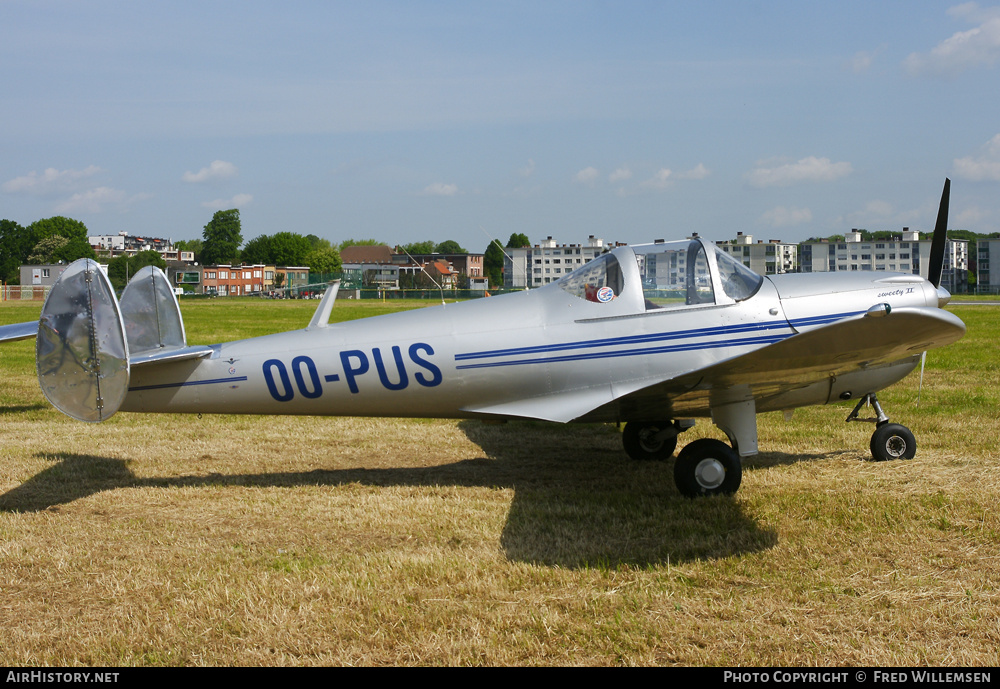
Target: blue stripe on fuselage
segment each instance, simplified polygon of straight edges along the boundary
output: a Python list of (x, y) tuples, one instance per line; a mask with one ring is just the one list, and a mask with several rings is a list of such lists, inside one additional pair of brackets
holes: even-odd
[(504, 358), (517, 356), (545, 354), (583, 349), (615, 347), (698, 338), (724, 336), (773, 330), (783, 330), (787, 332), (756, 337), (709, 341), (586, 353), (549, 357), (540, 357), (457, 365), (456, 370), (577, 361), (647, 355), (703, 349), (714, 349), (729, 346), (743, 346), (759, 344), (773, 344), (796, 334), (793, 328), (824, 325), (864, 313), (860, 311), (799, 318), (792, 321), (781, 320), (726, 326), (720, 326), (677, 331), (590, 340), (455, 354), (455, 361), (465, 361)]

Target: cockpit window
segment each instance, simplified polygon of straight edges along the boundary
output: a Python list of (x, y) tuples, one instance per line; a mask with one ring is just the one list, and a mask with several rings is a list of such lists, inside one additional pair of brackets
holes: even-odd
[(636, 254), (647, 309), (669, 308), (697, 304), (715, 304), (715, 296), (709, 264), (702, 243), (696, 240), (685, 242), (674, 242), (644, 247), (641, 252), (637, 247)]
[(763, 277), (754, 272), (728, 254), (722, 251), (716, 251), (716, 258), (724, 293), (735, 301), (742, 301), (754, 295), (758, 290), (763, 282)]
[(561, 279), (557, 283), (564, 291), (591, 302), (606, 303), (612, 301), (623, 292), (624, 282), (620, 266), (613, 254), (605, 254), (586, 264), (577, 270)]

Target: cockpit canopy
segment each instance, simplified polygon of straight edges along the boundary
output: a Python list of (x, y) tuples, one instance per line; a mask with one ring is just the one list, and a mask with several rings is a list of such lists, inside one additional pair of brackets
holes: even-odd
[(556, 283), (565, 291), (588, 301), (603, 303), (610, 302), (632, 286), (626, 284), (625, 275), (630, 273), (618, 262), (630, 254), (634, 256), (638, 270), (638, 276), (647, 310), (667, 309), (695, 305), (740, 302), (753, 296), (761, 286), (763, 278), (724, 252), (718, 251), (711, 243), (696, 239), (635, 246), (600, 256)]

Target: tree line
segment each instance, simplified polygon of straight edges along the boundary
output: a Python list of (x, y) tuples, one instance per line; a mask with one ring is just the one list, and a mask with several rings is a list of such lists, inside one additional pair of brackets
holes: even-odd
[[(303, 235), (288, 231), (255, 237), (244, 244), (239, 209), (217, 211), (203, 230), (201, 239), (174, 241), (177, 250), (194, 252), (196, 262), (203, 264), (270, 264), (286, 266), (308, 266), (313, 273), (329, 274), (339, 272), (342, 266), (340, 251), (349, 246), (383, 244), (375, 239), (347, 239), (336, 245), (314, 234)], [(100, 260), (89, 243), (89, 231), (83, 222), (69, 218), (59, 216), (37, 221), (25, 227), (11, 220), (0, 220), (0, 279), (7, 284), (19, 284), (20, 265), (68, 263), (81, 258)], [(108, 261), (108, 274), (117, 290), (123, 288), (129, 277), (146, 265), (155, 265), (165, 270), (166, 264), (157, 251), (144, 251), (130, 257), (121, 256)], [(396, 250), (413, 255), (469, 253), (454, 240), (439, 242), (428, 240), (397, 246)], [(484, 270), (492, 285), (502, 285), (504, 252), (498, 241), (492, 241), (484, 252)], [(509, 239), (505, 248), (531, 246), (528, 236), (514, 232)]]

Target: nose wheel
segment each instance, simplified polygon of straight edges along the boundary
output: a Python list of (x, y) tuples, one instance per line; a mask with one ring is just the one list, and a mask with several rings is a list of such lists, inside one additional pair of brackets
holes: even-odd
[[(875, 393), (869, 393), (860, 400), (846, 421), (870, 422), (876, 424), (876, 429), (871, 438), (870, 445), (872, 456), (875, 461), (886, 461), (898, 459), (912, 459), (916, 452), (916, 442), (913, 433), (906, 427), (900, 424), (890, 423), (888, 418), (878, 401)], [(861, 407), (867, 403), (871, 405), (876, 414), (875, 418), (862, 419), (858, 417)]]

